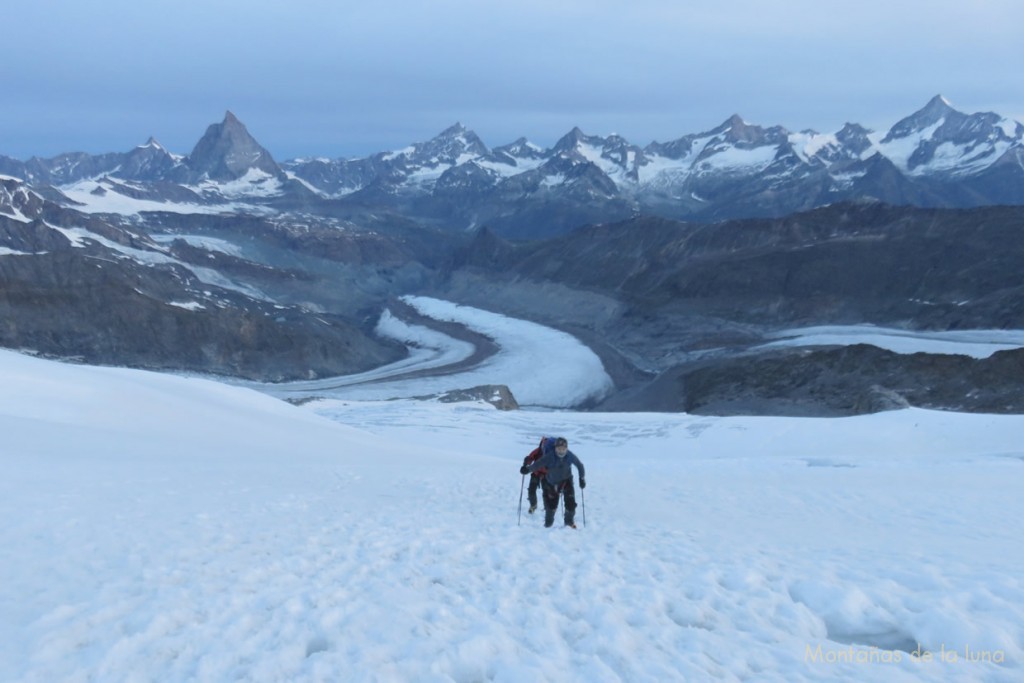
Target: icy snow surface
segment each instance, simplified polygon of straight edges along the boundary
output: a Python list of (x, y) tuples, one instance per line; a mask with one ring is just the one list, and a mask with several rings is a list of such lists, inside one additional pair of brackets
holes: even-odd
[[(855, 418), (815, 419), (495, 410), (484, 404), (329, 399), (297, 407), (258, 392), (195, 378), (62, 364), (0, 350), (0, 519), (0, 681), (82, 681), (980, 681), (1006, 683), (1024, 681), (1024, 541), (1020, 533), (1024, 418), (905, 410)], [(518, 514), (523, 479), (517, 468), (541, 434), (563, 434), (588, 469), (575, 529), (544, 529), (537, 515)], [(501, 340), (538, 332), (505, 318)], [(423, 310), (484, 320), (488, 318), (425, 301)]]
[(701, 172), (720, 171), (739, 171), (749, 174), (760, 172), (774, 160), (778, 152), (778, 146), (765, 145), (749, 149), (728, 146), (700, 160), (697, 165)]
[[(60, 187), (61, 192), (77, 203), (75, 210), (84, 213), (108, 213), (124, 215), (135, 215), (144, 212), (166, 212), (188, 214), (223, 214), (241, 211), (248, 213), (274, 213), (269, 209), (248, 203), (230, 202), (204, 205), (195, 203), (164, 201), (134, 198), (118, 192), (115, 185), (94, 179), (88, 179)], [(206, 187), (220, 191), (224, 196), (237, 197), (269, 196), (280, 192), (279, 183), (272, 179), (261, 184), (253, 181), (261, 178), (247, 176), (231, 183), (207, 183)], [(101, 195), (93, 194), (98, 186), (106, 192)]]

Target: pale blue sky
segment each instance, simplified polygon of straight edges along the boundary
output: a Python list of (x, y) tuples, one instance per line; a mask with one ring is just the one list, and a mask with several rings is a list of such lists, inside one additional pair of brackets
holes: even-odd
[(712, 129), (735, 112), (751, 123), (833, 132), (849, 121), (883, 130), (940, 93), (962, 112), (992, 111), (1024, 121), (1022, 77), (1024, 2), (1009, 0), (834, 1), (830, 0), (620, 0), (296, 0), (289, 2), (254, 0), (104, 0), (42, 0), (11, 4), (4, 13), (0, 77), (4, 101), (0, 114), (0, 154), (22, 159), (71, 151), (124, 152), (154, 136), (172, 152), (189, 153), (207, 127), (231, 109), (278, 161), (301, 156), (351, 157), (400, 148), (430, 138), (457, 120), (477, 132), (490, 147), (524, 136), (545, 147), (577, 125), (589, 134), (619, 133), (639, 145)]

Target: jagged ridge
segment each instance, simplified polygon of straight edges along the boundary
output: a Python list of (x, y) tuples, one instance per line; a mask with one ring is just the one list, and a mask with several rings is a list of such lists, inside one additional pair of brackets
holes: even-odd
[[(184, 185), (204, 201), (274, 201), (318, 212), (318, 200), (385, 206), (405, 216), (457, 229), (487, 224), (505, 236), (540, 237), (561, 233), (586, 223), (622, 219), (641, 213), (705, 222), (738, 217), (775, 217), (844, 200), (870, 198), (897, 204), (959, 208), (997, 204), (1024, 204), (1024, 125), (993, 113), (963, 114), (938, 95), (917, 112), (899, 121), (883, 135), (850, 122), (833, 134), (760, 127), (734, 115), (712, 130), (640, 147), (619, 136), (593, 136), (575, 128), (546, 150), (523, 139), (492, 149), (463, 124), (455, 124), (429, 141), (359, 159), (290, 160), (279, 165), (229, 110), (221, 123), (212, 125), (188, 156), (174, 156), (153, 140), (127, 153), (95, 156), (72, 154), (21, 162), (0, 156), (0, 172), (38, 183), (63, 187), (87, 179), (109, 177), (119, 181)], [(172, 202), (182, 191), (143, 192), (137, 188), (133, 191)], [(115, 183), (99, 189), (121, 191)]]

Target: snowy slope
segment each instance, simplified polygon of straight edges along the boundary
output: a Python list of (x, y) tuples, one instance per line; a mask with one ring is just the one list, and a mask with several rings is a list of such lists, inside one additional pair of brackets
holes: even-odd
[[(132, 185), (122, 182), (115, 183), (106, 178), (81, 180), (61, 187), (62, 193), (75, 202), (74, 208), (84, 213), (107, 213), (123, 215), (137, 215), (143, 212), (166, 212), (182, 214), (228, 214), (242, 210), (250, 213), (263, 214), (272, 213), (269, 210), (243, 201), (229, 201), (272, 196), (280, 191), (280, 183), (275, 179), (257, 171), (253, 171), (245, 177), (231, 182), (215, 183), (208, 181), (203, 185), (195, 187), (193, 194), (198, 201), (203, 189), (216, 190), (227, 201), (216, 203), (203, 203), (160, 198), (142, 198), (119, 191)], [(135, 186), (145, 187), (142, 183)]]
[[(9, 681), (474, 681), (1020, 681), (1024, 675), (1024, 546), (1019, 531), (1024, 480), (1023, 417), (901, 411), (848, 419), (739, 418), (494, 410), (485, 404), (328, 400), (297, 407), (243, 388), (137, 371), (64, 365), (3, 351), (0, 355), (0, 468), (0, 546), (0, 680)], [(521, 460), (542, 433), (564, 434), (588, 470), (578, 530), (544, 529), (536, 517), (518, 514)]]

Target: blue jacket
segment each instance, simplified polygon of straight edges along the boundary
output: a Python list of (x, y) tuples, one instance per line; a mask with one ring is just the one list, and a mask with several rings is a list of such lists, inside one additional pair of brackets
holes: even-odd
[(572, 451), (567, 450), (565, 456), (559, 457), (552, 447), (551, 451), (546, 449), (542, 457), (529, 466), (530, 473), (542, 468), (547, 468), (545, 479), (549, 484), (556, 486), (572, 478), (571, 466), (576, 465), (581, 480), (585, 478), (585, 469), (583, 464)]

